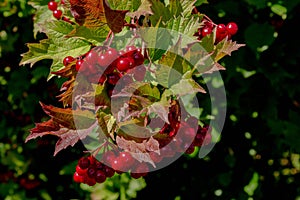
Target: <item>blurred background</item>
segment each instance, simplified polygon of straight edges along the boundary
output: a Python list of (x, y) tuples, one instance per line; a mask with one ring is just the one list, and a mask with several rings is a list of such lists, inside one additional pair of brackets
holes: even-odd
[(0, 125), (0, 199), (10, 200), (37, 199), (156, 199), (189, 199), (273, 199), (300, 200), (300, 44), (298, 28), (300, 19), (300, 0), (239, 0), (209, 0), (209, 4), (202, 5), (198, 10), (207, 15), (216, 23), (227, 23), (234, 20), (239, 26), (239, 31), (233, 39), (246, 45), (230, 57), (223, 59), (222, 64), (228, 69), (221, 72), (227, 93), (227, 117), (220, 141), (204, 160), (189, 156), (183, 156), (173, 164), (161, 170), (151, 173), (143, 179), (132, 181), (125, 175), (113, 178), (105, 184), (96, 186), (95, 190), (73, 182), (72, 178), (77, 160), (82, 156), (83, 144), (76, 144), (75, 148), (69, 148), (53, 157), (56, 138), (49, 136), (24, 143), (28, 130), (34, 126), (34, 122), (39, 122), (46, 118), (39, 105), (39, 101), (54, 105), (58, 104), (55, 98), (63, 81), (59, 79), (46, 80), (49, 72), (50, 61), (39, 62), (32, 68), (25, 66), (20, 67), (21, 54), (27, 51), (26, 44), (46, 37), (40, 33), (35, 40), (33, 34), (33, 23), (34, 9), (24, 0), (0, 0), (0, 108), (1, 112)]

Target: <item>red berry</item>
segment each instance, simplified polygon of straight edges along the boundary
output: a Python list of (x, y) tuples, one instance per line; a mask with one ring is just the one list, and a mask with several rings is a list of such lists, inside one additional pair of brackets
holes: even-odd
[(195, 151), (195, 147), (192, 143), (191, 146), (188, 147), (185, 152), (187, 154), (191, 154)]
[(98, 59), (98, 53), (96, 51), (92, 50), (90, 51), (89, 51), (85, 58), (85, 61), (90, 64), (95, 65), (97, 63)]
[(53, 12), (53, 16), (57, 19), (61, 19), (62, 15), (62, 11), (60, 10), (54, 10)]
[(129, 57), (124, 57), (126, 58), (120, 58), (118, 61), (116, 66), (119, 71), (126, 71), (131, 68), (132, 68), (133, 64), (134, 64), (134, 60), (133, 59)]
[(58, 5), (57, 4), (55, 1), (50, 1), (48, 4), (48, 9), (52, 11), (58, 10), (57, 9)]
[(63, 65), (66, 66), (73, 62), (74, 60), (75, 62), (75, 58), (71, 57), (73, 56), (68, 56), (66, 57), (65, 57), (63, 61)]
[(82, 59), (78, 59), (76, 63), (76, 71), (80, 71), (79, 70), (84, 62)]
[(220, 33), (225, 33), (226, 31), (226, 26), (223, 24), (218, 24), (217, 29), (217, 34)]
[(201, 33), (202, 37), (204, 37), (212, 33), (212, 29), (208, 27), (206, 27), (202, 29)]
[(93, 178), (95, 177), (96, 173), (96, 168), (92, 167), (89, 167), (87, 171), (87, 173), (88, 177)]
[(126, 48), (126, 52), (130, 52), (136, 50), (136, 47), (134, 46), (127, 46)]
[(82, 169), (78, 164), (76, 167), (76, 171), (78, 174), (83, 176), (86, 175), (87, 171), (87, 169)]
[(144, 63), (144, 56), (139, 52), (135, 52), (137, 53), (134, 53), (132, 57), (134, 60), (134, 65), (137, 66), (138, 66)]
[(136, 81), (143, 81), (145, 77), (146, 72), (146, 68), (144, 66), (140, 66), (134, 69), (134, 73), (133, 76)]
[(107, 79), (108, 83), (112, 85), (116, 85), (120, 78), (121, 78), (121, 74), (117, 72), (114, 72), (114, 73), (107, 75)]
[(144, 163), (142, 163), (138, 165), (137, 166), (134, 171), (130, 173), (131, 177), (135, 178), (136, 179), (140, 178), (141, 177), (146, 176), (149, 170), (149, 169), (146, 163), (142, 162)]
[(90, 161), (87, 157), (84, 157), (80, 158), (78, 162), (78, 166), (82, 169), (85, 169), (89, 167), (90, 165)]
[(96, 182), (101, 183), (102, 183), (106, 180), (106, 176), (105, 172), (104, 172), (101, 170), (97, 170), (95, 176), (95, 178)]
[(107, 165), (111, 165), (113, 161), (116, 157), (116, 156), (113, 151), (108, 151), (104, 153), (102, 157), (103, 162)]
[(106, 177), (111, 177), (115, 174), (115, 170), (112, 168), (108, 166), (106, 166), (105, 165), (104, 170)]
[(231, 22), (227, 24), (226, 28), (229, 34), (234, 35), (237, 33), (238, 29), (238, 27), (236, 23), (232, 22)]
[(84, 176), (80, 175), (76, 172), (75, 172), (73, 176), (73, 180), (78, 183), (83, 183), (84, 181)]
[(92, 186), (96, 184), (96, 180), (93, 178), (91, 178), (87, 176), (85, 177), (84, 178), (84, 183), (89, 184), (87, 185)]
[(108, 59), (106, 54), (100, 54), (98, 58), (98, 64), (102, 67), (108, 67), (112, 62), (113, 61)]
[(109, 61), (110, 59), (111, 63), (113, 61), (118, 57), (118, 51), (117, 50), (113, 48), (109, 48), (105, 53), (105, 55)]

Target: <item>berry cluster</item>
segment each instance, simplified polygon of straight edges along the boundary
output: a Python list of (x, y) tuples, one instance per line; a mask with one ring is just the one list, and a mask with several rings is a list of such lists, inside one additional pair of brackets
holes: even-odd
[(111, 177), (115, 174), (115, 170), (108, 166), (98, 161), (94, 158), (94, 157), (90, 156), (88, 157), (84, 157), (80, 158), (76, 167), (76, 170), (73, 176), (74, 181), (78, 183), (83, 183), (87, 184), (91, 186), (96, 184), (97, 183), (103, 183), (106, 179), (107, 177)]
[(87, 157), (83, 157), (79, 160), (77, 165), (76, 170), (73, 176), (73, 180), (78, 183), (83, 183), (87, 184), (91, 186), (95, 185), (97, 183), (102, 183), (108, 178), (112, 177), (116, 173), (120, 174), (124, 172), (130, 172), (130, 174), (133, 178), (137, 179), (143, 176), (147, 175), (147, 171), (149, 170), (147, 163), (139, 163), (132, 157), (130, 153), (126, 152), (122, 152), (117, 154), (112, 151), (108, 151), (104, 153), (102, 158), (103, 162), (98, 161), (95, 157), (91, 156)]
[(146, 72), (146, 68), (142, 65), (145, 59), (141, 52), (141, 49), (131, 46), (126, 47), (126, 50), (117, 51), (116, 49), (108, 47), (99, 46), (92, 49), (86, 54), (76, 59), (70, 56), (65, 57), (63, 61), (63, 65), (67, 66), (71, 64), (75, 67), (76, 71), (80, 71), (91, 83), (96, 83), (103, 84), (107, 83), (108, 89), (108, 95), (111, 96), (114, 87), (121, 78), (124, 83), (123, 85), (129, 84), (135, 80), (138, 81), (142, 81), (144, 78)]
[(53, 12), (53, 16), (57, 19), (61, 19), (62, 18), (62, 14), (63, 14), (62, 10), (58, 9), (58, 3), (53, 0), (52, 0), (50, 1), (49, 1), (48, 5), (48, 9)]
[(196, 34), (194, 35), (198, 37), (198, 40), (200, 40), (204, 37), (212, 33), (214, 28), (216, 27), (216, 38), (215, 43), (219, 43), (221, 41), (226, 37), (229, 39), (238, 32), (238, 27), (236, 23), (235, 22), (231, 22), (226, 25), (224, 24), (217, 24), (217, 25), (210, 21), (206, 20), (203, 21), (204, 26), (198, 29), (198, 32), (194, 33)]

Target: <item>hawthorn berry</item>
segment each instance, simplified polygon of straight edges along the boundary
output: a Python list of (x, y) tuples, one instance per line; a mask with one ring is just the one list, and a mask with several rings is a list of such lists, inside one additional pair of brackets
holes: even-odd
[(76, 172), (80, 175), (86, 175), (87, 171), (87, 169), (82, 169), (78, 164), (76, 167)]
[(85, 169), (89, 167), (90, 165), (90, 161), (87, 157), (84, 157), (80, 158), (78, 162), (78, 166), (82, 169)]
[(84, 176), (80, 175), (76, 172), (75, 172), (73, 176), (73, 180), (78, 183), (83, 183), (84, 181)]
[(126, 71), (131, 68), (132, 68), (133, 64), (134, 66), (134, 61), (133, 59), (129, 57), (124, 57), (126, 58), (122, 58), (118, 59), (117, 64), (116, 66), (119, 71), (124, 72), (122, 71)]
[(78, 59), (76, 62), (76, 68), (75, 66), (76, 70), (76, 71), (80, 71), (79, 70), (84, 62), (82, 59)]
[(105, 172), (104, 172), (101, 170), (97, 170), (95, 174), (95, 181), (98, 183), (102, 183), (106, 180), (106, 176)]
[(68, 56), (66, 57), (65, 57), (63, 61), (63, 65), (66, 66), (73, 62), (74, 60), (75, 62), (75, 58), (71, 57), (73, 56)]
[(204, 37), (212, 33), (212, 29), (208, 27), (206, 27), (202, 29), (201, 33), (202, 37)]
[(237, 33), (238, 29), (238, 27), (236, 23), (235, 22), (231, 22), (227, 24), (226, 27), (227, 30), (229, 34), (234, 35)]
[(48, 8), (50, 11), (54, 11), (57, 10), (58, 4), (57, 6), (57, 2), (53, 1), (50, 1), (48, 4)]
[(60, 10), (54, 10), (53, 12), (53, 16), (57, 19), (61, 19), (62, 15), (62, 11)]
[(146, 72), (146, 68), (144, 66), (140, 66), (136, 68), (135, 68), (133, 72), (134, 72), (133, 75), (134, 79), (137, 81), (143, 81), (145, 77)]
[(108, 83), (112, 85), (116, 85), (120, 78), (121, 78), (121, 74), (117, 72), (113, 72), (112, 74), (107, 75), (107, 79)]

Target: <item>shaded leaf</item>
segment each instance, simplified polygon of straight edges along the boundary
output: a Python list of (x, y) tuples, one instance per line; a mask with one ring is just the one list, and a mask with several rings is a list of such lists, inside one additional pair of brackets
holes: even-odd
[(180, 82), (172, 86), (170, 89), (174, 94), (175, 95), (180, 96), (178, 97), (184, 96), (188, 94), (194, 94), (199, 92), (203, 93), (207, 93), (206, 92), (195, 80), (191, 79), (181, 79)]
[[(128, 152), (136, 159), (140, 162), (147, 162), (153, 165), (153, 167), (156, 167), (148, 152), (150, 152), (154, 151), (159, 153), (159, 144), (157, 140), (151, 137), (149, 140), (145, 140), (141, 143), (138, 143), (132, 140), (127, 140), (122, 137), (117, 136), (116, 139), (116, 140), (118, 147)], [(151, 150), (153, 151), (148, 151)]]
[(141, 15), (142, 16), (152, 15), (153, 13), (151, 8), (152, 4), (150, 0), (141, 0), (141, 4), (138, 9), (134, 12), (133, 12), (126, 14), (132, 18), (136, 18), (135, 17), (138, 19), (139, 19)]

